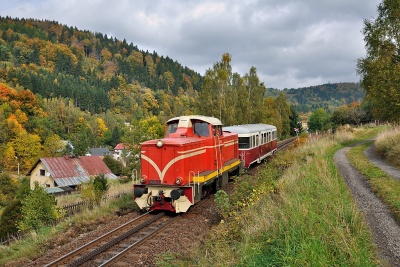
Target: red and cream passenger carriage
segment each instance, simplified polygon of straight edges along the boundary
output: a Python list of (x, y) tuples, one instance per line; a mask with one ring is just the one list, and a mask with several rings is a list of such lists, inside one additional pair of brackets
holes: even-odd
[(238, 133), (223, 132), (221, 121), (213, 117), (199, 116), (194, 115), (177, 117), (169, 120), (167, 124), (165, 138), (147, 141), (141, 144), (141, 174), (134, 184), (135, 201), (141, 209), (164, 210), (178, 213), (187, 211), (193, 205), (214, 190), (218, 189), (228, 183), (229, 173), (238, 172), (240, 164), (238, 145)]
[(234, 133), (238, 134), (239, 138), (239, 152), (240, 158), (243, 162), (245, 168), (249, 168), (251, 164), (256, 163), (260, 163), (262, 160), (275, 153), (277, 149), (277, 131), (276, 127), (272, 125), (262, 124), (248, 124), (246, 125), (239, 125), (233, 126), (223, 127), (224, 132)]

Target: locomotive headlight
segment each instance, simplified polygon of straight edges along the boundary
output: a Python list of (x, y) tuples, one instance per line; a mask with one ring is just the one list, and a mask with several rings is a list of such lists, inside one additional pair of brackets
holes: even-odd
[(146, 182), (147, 178), (147, 176), (143, 175), (140, 179), (140, 183), (143, 184)]
[(182, 178), (181, 177), (177, 177), (175, 182), (178, 186), (179, 185), (182, 183)]
[(164, 142), (164, 141), (160, 139), (161, 140), (158, 140), (156, 144), (157, 146), (157, 147), (161, 148), (163, 146)]

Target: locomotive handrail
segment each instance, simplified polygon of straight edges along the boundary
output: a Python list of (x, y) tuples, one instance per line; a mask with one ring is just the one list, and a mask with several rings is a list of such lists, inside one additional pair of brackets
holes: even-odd
[[(195, 176), (195, 172), (193, 171), (189, 171), (189, 185), (191, 184), (191, 176), (192, 172), (193, 174), (192, 178), (193, 177)], [(192, 180), (193, 182), (194, 180), (195, 179)]]
[[(191, 179), (190, 178), (192, 173), (193, 173), (193, 177), (195, 176), (195, 172), (194, 171), (190, 171), (189, 174), (189, 185), (191, 184)], [(195, 202), (194, 198), (195, 194), (195, 191), (194, 193), (195, 189), (195, 183), (193, 182), (194, 185), (194, 191), (193, 189), (192, 192), (192, 197), (193, 203)], [(192, 181), (194, 181), (194, 179), (192, 180)]]
[(132, 175), (131, 176), (133, 180), (133, 181), (135, 184), (137, 180), (138, 182), (137, 170), (135, 169), (132, 170)]

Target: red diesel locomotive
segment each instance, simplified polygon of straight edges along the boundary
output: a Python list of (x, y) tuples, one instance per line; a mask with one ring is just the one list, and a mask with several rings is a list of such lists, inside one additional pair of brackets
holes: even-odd
[[(240, 138), (241, 132), (235, 132), (234, 128), (224, 132), (220, 120), (213, 117), (194, 115), (190, 116), (183, 116), (170, 119), (167, 123), (165, 138), (147, 141), (141, 144), (141, 175), (134, 183), (134, 191), (135, 201), (141, 209), (172, 211), (176, 213), (185, 212), (193, 205), (212, 192), (227, 184), (231, 173), (238, 173), (243, 161), (246, 167), (246, 161), (246, 155), (256, 153), (256, 149), (242, 155), (239, 141), (246, 141)], [(249, 145), (267, 146), (261, 140), (271, 140), (268, 149), (260, 150), (269, 153), (276, 150), (276, 127), (274, 135), (272, 130), (267, 132), (272, 134), (270, 139), (262, 139), (267, 130), (260, 130), (254, 126), (250, 127), (259, 134), (261, 134), (260, 140)]]

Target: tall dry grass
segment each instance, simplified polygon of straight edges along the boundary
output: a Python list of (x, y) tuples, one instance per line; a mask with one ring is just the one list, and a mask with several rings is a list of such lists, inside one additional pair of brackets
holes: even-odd
[[(237, 198), (231, 197), (227, 204), (234, 209), (230, 212), (231, 216), (215, 227), (205, 245), (187, 255), (185, 260), (175, 260), (165, 261), (159, 266), (352, 266), (381, 266), (372, 239), (372, 235), (364, 221), (364, 217), (353, 200), (333, 161), (333, 154), (345, 144), (370, 138), (380, 130), (372, 128), (345, 130), (324, 138), (310, 140), (307, 144), (284, 153), (281, 152), (258, 174), (263, 177), (258, 185), (243, 181), (247, 186), (238, 186), (239, 190), (245, 190), (252, 201), (236, 203)], [(244, 192), (236, 192), (233, 194), (241, 194)], [(240, 203), (244, 207), (239, 210)]]
[(400, 126), (393, 126), (378, 135), (375, 142), (375, 146), (378, 153), (381, 156), (389, 163), (400, 169)]

